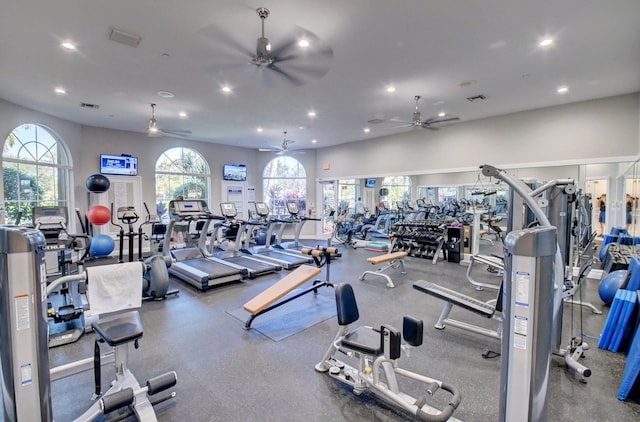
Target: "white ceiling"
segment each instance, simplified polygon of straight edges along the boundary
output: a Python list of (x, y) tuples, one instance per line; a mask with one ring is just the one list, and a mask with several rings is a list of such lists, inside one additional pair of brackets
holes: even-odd
[[(151, 113), (149, 103), (157, 103), (157, 117), (162, 129), (191, 129), (191, 138), (253, 148), (278, 146), (284, 129), (295, 142), (291, 149), (323, 147), (415, 129), (390, 129), (395, 123), (368, 124), (368, 120), (395, 118), (409, 121), (414, 110), (413, 96), (421, 95), (422, 118), (435, 117), (440, 110), (459, 117), (461, 122), (530, 109), (640, 91), (640, 0), (333, 0), (207, 0), (121, 0), (99, 1), (73, 0), (1, 0), (0, 25), (0, 98), (58, 117), (86, 125), (144, 133)], [(281, 63), (280, 68), (297, 78), (299, 86), (274, 71), (254, 66), (232, 43), (254, 52), (261, 25), (255, 8), (265, 6), (272, 12), (265, 23), (265, 32), (275, 49), (304, 29), (316, 35), (312, 49), (319, 43), (333, 55), (312, 55)], [(113, 27), (142, 37), (136, 48), (109, 41), (108, 36)], [(58, 44), (69, 39), (77, 43), (77, 52), (64, 51)], [(556, 43), (549, 48), (538, 47), (538, 42), (549, 35)], [(485, 94), (485, 101), (469, 102), (466, 97)], [(176, 94), (171, 100), (157, 96), (159, 90)], [(80, 108), (82, 102), (100, 105), (99, 110)], [(568, 85), (568, 94), (556, 94), (557, 86)], [(65, 87), (67, 95), (55, 95), (54, 87)], [(230, 95), (220, 92), (225, 83), (234, 89)], [(396, 93), (385, 92), (387, 85), (395, 85)], [(187, 111), (188, 119), (178, 118), (179, 111)], [(306, 116), (311, 109), (318, 113), (314, 119)], [(300, 69), (315, 70), (310, 73), (300, 73)], [(474, 82), (461, 88), (462, 81)]]

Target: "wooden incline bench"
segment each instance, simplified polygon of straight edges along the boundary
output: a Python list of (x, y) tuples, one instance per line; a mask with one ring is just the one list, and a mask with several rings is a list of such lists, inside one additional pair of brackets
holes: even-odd
[(360, 278), (361, 281), (365, 279), (366, 274), (369, 274), (385, 278), (387, 281), (387, 287), (393, 288), (395, 286), (389, 275), (383, 274), (383, 272), (389, 268), (394, 268), (401, 267), (401, 274), (406, 274), (404, 263), (404, 258), (409, 254), (404, 251), (399, 251), (377, 256), (370, 257), (366, 260), (371, 264), (376, 265), (387, 262), (387, 265), (375, 271), (364, 271)]
[(264, 291), (243, 305), (244, 309), (251, 314), (245, 324), (245, 329), (250, 329), (252, 321), (258, 316), (278, 307), (312, 291), (316, 293), (318, 288), (328, 283), (318, 280), (314, 281), (313, 287), (295, 295), (278, 302), (278, 300), (321, 273), (321, 269), (306, 265), (302, 265), (297, 268), (286, 276)]

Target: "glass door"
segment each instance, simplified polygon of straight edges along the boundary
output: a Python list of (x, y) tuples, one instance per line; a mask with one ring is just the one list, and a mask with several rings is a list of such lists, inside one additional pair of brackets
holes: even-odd
[(323, 234), (329, 234), (333, 233), (334, 225), (334, 214), (338, 212), (337, 208), (336, 185), (336, 181), (321, 181), (322, 191), (322, 228)]

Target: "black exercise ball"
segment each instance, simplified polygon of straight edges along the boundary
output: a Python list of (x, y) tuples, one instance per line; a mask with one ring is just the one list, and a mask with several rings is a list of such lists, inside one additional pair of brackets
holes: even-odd
[(105, 176), (101, 174), (93, 174), (87, 178), (86, 182), (86, 186), (89, 191), (96, 193), (100, 193), (108, 191), (110, 187), (110, 183), (109, 179)]

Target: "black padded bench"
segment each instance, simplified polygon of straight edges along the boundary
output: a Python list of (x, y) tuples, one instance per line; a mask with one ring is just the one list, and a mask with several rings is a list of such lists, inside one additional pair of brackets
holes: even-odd
[(495, 311), (495, 307), (487, 303), (468, 296), (431, 282), (421, 280), (414, 283), (413, 287), (417, 290), (448, 302), (450, 302), (465, 309), (479, 314), (488, 318), (492, 317)]
[[(497, 298), (491, 301), (485, 302), (428, 281), (420, 280), (413, 284), (414, 289), (435, 297), (446, 302), (444, 307), (437, 322), (434, 326), (438, 329), (444, 329), (447, 324), (496, 339), (501, 339), (502, 335), (502, 284), (500, 287)], [(493, 330), (450, 318), (449, 315), (454, 305), (462, 308), (487, 318), (492, 318), (498, 321), (497, 329)]]

